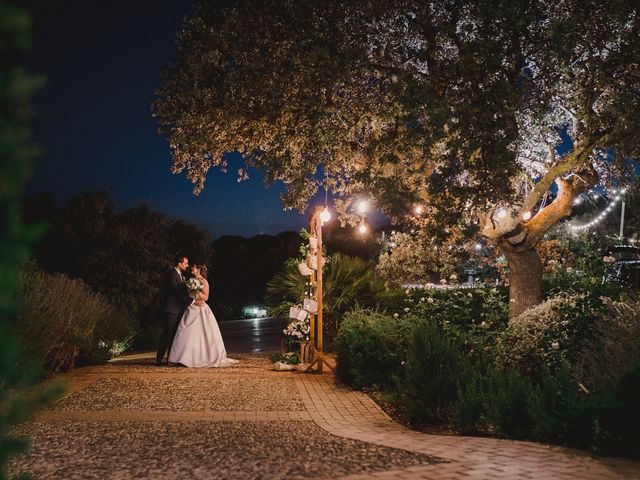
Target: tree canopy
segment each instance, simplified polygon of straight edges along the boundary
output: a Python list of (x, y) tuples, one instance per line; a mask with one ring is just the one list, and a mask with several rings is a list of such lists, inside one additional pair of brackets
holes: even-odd
[(630, 172), (629, 159), (638, 157), (640, 141), (640, 22), (635, 0), (527, 0), (365, 1), (348, 2), (339, 0), (210, 2), (196, 0), (193, 13), (178, 36), (179, 58), (169, 69), (153, 109), (172, 148), (174, 172), (186, 172), (198, 194), (211, 167), (226, 169), (225, 152), (241, 151), (247, 164), (263, 169), (267, 183), (278, 180), (285, 183), (284, 206), (302, 209), (321, 184), (337, 195), (336, 207), (349, 214), (352, 200), (368, 195), (388, 216), (402, 216), (413, 203), (420, 202), (436, 224), (479, 230), (509, 255), (530, 252), (548, 229), (571, 212), (572, 199), (593, 186), (610, 187), (626, 182)]

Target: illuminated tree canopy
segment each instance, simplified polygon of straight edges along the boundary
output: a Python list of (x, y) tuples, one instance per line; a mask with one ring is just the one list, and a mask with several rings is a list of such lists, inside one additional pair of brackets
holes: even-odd
[(640, 148), (640, 24), (636, 1), (524, 0), (367, 1), (195, 1), (194, 12), (178, 36), (179, 58), (169, 69), (153, 109), (172, 148), (174, 173), (185, 172), (200, 193), (210, 167), (226, 168), (224, 153), (235, 151), (242, 153), (247, 164), (264, 170), (267, 182), (282, 181), (286, 187), (283, 205), (303, 209), (322, 182), (337, 195), (336, 206), (347, 213), (356, 195), (368, 195), (388, 216), (399, 217), (416, 201), (428, 206), (426, 212), (436, 224), (464, 229), (474, 226), (503, 252), (510, 264), (512, 313), (516, 314), (539, 301), (542, 269), (535, 247), (546, 231), (571, 212), (573, 198), (596, 184), (605, 188), (628, 181), (630, 159), (637, 158)]

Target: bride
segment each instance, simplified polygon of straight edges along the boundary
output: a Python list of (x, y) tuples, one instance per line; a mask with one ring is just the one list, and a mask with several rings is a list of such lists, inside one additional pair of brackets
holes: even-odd
[(169, 356), (169, 363), (178, 363), (190, 367), (220, 367), (235, 364), (239, 361), (227, 357), (223, 339), (217, 322), (209, 306), (205, 303), (209, 296), (209, 285), (207, 279), (207, 269), (205, 265), (194, 264), (192, 268), (192, 273), (202, 286), (200, 291), (191, 291), (190, 293), (194, 300), (184, 313), (177, 328)]

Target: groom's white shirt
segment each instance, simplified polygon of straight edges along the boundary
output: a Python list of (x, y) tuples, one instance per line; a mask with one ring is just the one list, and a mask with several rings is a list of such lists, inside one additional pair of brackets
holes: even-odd
[(175, 267), (175, 269), (179, 275), (181, 280), (182, 282), (183, 280), (183, 278), (182, 273), (178, 267)]

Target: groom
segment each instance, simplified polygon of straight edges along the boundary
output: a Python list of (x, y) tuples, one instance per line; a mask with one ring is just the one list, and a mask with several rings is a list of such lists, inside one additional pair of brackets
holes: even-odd
[(163, 314), (163, 330), (161, 335), (156, 358), (156, 366), (160, 366), (166, 351), (170, 352), (177, 326), (185, 310), (192, 300), (189, 296), (188, 291), (185, 285), (185, 280), (183, 274), (187, 269), (189, 265), (187, 256), (178, 256), (175, 260), (175, 266), (169, 273), (167, 278), (166, 293)]

